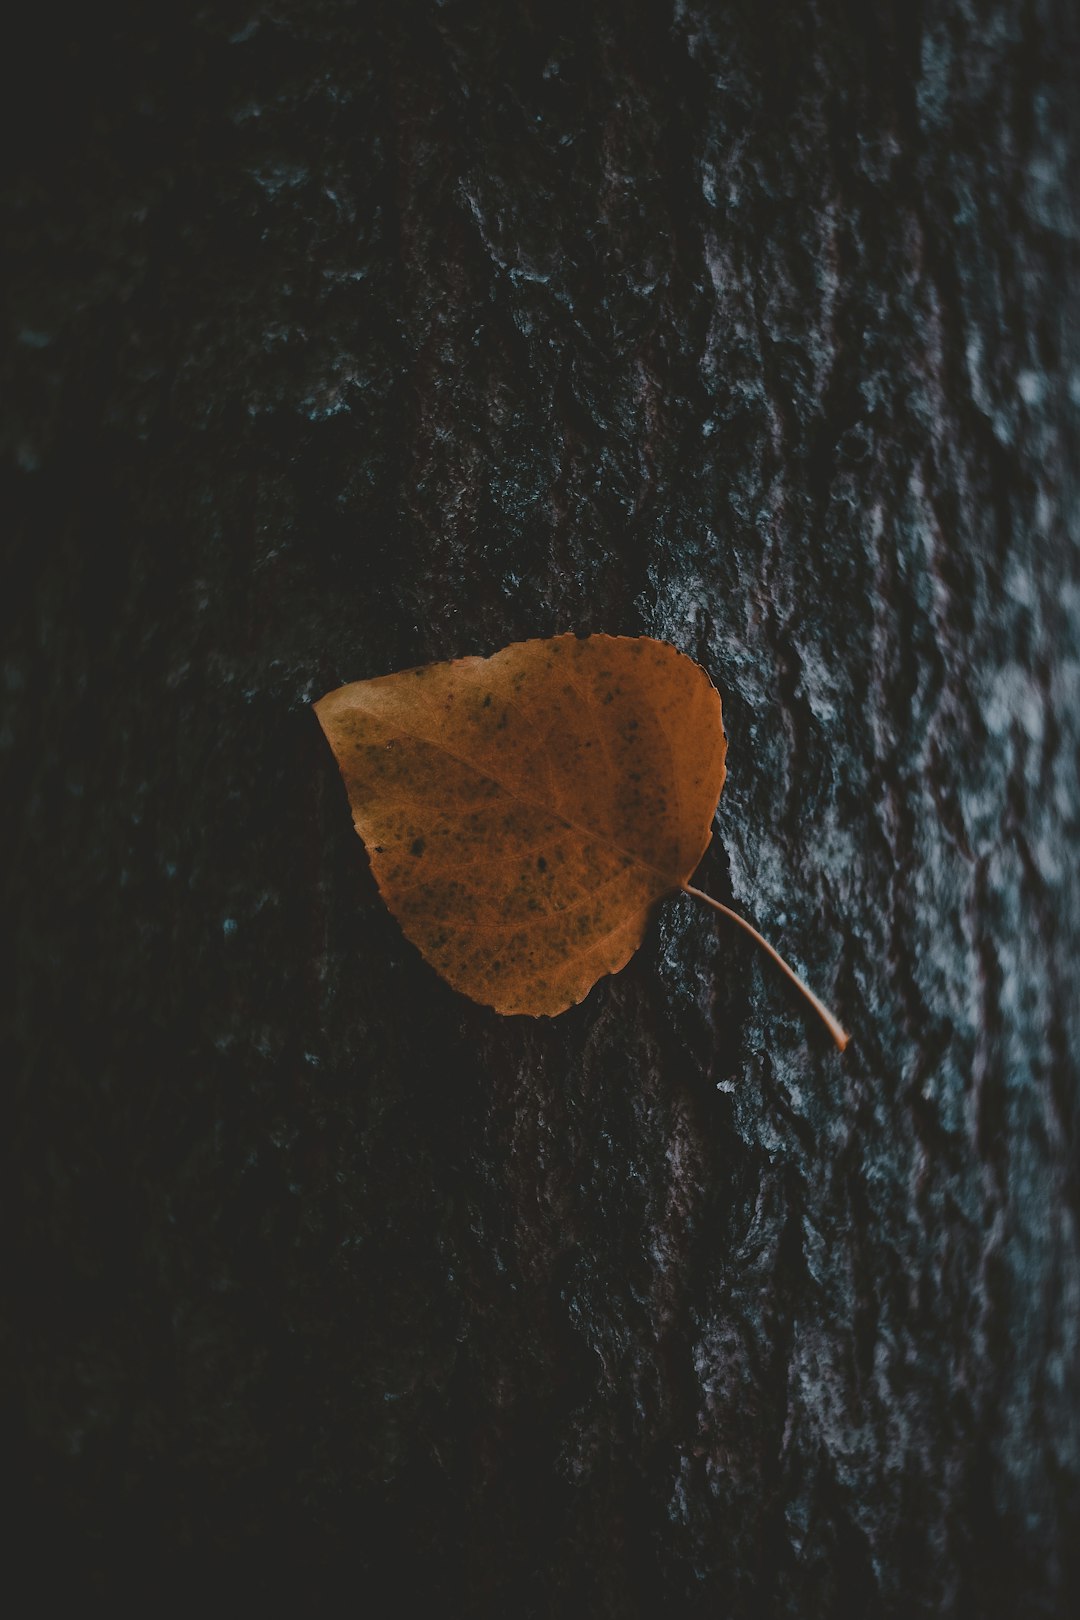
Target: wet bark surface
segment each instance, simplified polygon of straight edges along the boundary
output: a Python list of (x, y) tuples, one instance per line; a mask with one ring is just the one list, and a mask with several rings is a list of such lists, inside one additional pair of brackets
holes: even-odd
[[(11, 176), (4, 730), (9, 1104), (4, 1357), (17, 1535), (44, 1583), (139, 1602), (163, 1590), (328, 1602), (341, 1577), (371, 1614), (417, 1602), (459, 1616), (1061, 1616), (1080, 1571), (1080, 1262), (1077, 1227), (1080, 647), (1076, 134), (1077, 25), (1065, 0), (929, 0), (922, 5), (353, 6), (252, 2), (183, 15), (112, 6), (25, 44)], [(699, 884), (742, 910), (791, 955), (854, 1033), (843, 1059), (749, 942), (685, 899), (665, 906), (630, 966), (557, 1021), (503, 1019), (454, 995), (408, 945), (380, 902), (310, 702), (340, 682), (563, 630), (664, 637), (702, 662), (724, 695), (730, 774)]]

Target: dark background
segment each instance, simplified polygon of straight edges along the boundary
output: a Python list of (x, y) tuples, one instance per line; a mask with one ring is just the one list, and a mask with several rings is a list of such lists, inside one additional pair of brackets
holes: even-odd
[[(9, 45), (3, 762), (5, 971), (4, 1449), (18, 1492), (4, 1529), (44, 1594), (102, 1595), (147, 1614), (176, 1594), (329, 1608), (339, 1581), (359, 1612), (541, 1617), (1063, 1616), (1080, 1561), (1080, 1247), (1076, 1150), (1080, 913), (1080, 354), (1076, 8), (1067, 0), (955, 0), (367, 5), (254, 1), (186, 9), (104, 4), (71, 21), (40, 10)], [(665, 906), (632, 964), (558, 1021), (503, 1019), (452, 994), (407, 944), (380, 902), (310, 702), (339, 682), (562, 630), (656, 634), (702, 661), (725, 697), (730, 773), (701, 885), (743, 909), (801, 965), (855, 1034), (845, 1058), (748, 941), (686, 900)]]

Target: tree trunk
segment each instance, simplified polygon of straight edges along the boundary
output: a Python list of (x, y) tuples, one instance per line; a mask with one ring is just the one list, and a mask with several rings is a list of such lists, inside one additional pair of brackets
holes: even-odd
[[(1066, 0), (631, 5), (238, 3), (168, 13), (118, 2), (22, 51), (11, 308), (6, 722), (12, 1067), (7, 1373), (21, 1545), (52, 1547), (38, 1578), (152, 1611), (164, 1587), (329, 1605), (343, 1577), (362, 1611), (490, 1618), (1064, 1616), (1080, 1562), (1080, 1270), (1076, 1144), (1080, 913), (1080, 519), (1076, 19)], [(455, 995), (408, 944), (380, 900), (310, 702), (342, 682), (566, 630), (663, 637), (704, 664), (724, 697), (729, 777), (698, 886), (743, 912), (790, 957), (853, 1033), (843, 1058), (773, 966), (730, 924), (684, 897), (662, 907), (631, 965), (558, 1020), (502, 1018)]]

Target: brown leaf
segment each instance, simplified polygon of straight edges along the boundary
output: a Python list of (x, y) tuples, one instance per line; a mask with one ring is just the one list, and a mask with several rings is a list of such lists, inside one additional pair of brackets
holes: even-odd
[(383, 897), (409, 938), (453, 987), (502, 1013), (557, 1014), (581, 1000), (601, 976), (622, 969), (642, 940), (653, 904), (686, 884), (711, 840), (711, 825), (726, 772), (720, 697), (702, 669), (670, 645), (648, 638), (567, 635), (513, 644), (492, 656), (431, 665), (340, 687), (314, 706), (334, 752)]

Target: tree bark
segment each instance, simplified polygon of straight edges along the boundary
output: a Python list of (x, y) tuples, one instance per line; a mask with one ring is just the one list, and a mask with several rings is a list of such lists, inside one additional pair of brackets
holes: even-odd
[[(21, 56), (8, 353), (7, 906), (19, 947), (6, 987), (12, 1096), (6, 1375), (23, 1547), (51, 1546), (39, 1578), (141, 1606), (164, 1586), (329, 1604), (343, 1577), (363, 1608), (491, 1617), (1064, 1616), (1080, 1573), (1080, 1252), (1076, 1147), (1080, 913), (1080, 525), (1076, 17), (1064, 0), (629, 5), (249, 3), (199, 9), (92, 8), (69, 35), (31, 38)], [(632, 964), (559, 1020), (504, 1019), (453, 994), (408, 945), (378, 897), (310, 703), (340, 682), (569, 630), (658, 635), (700, 660), (722, 693), (731, 752), (714, 840), (694, 883), (749, 917), (793, 961), (853, 1035), (843, 1058), (774, 967), (733, 927), (683, 896), (663, 908)]]

